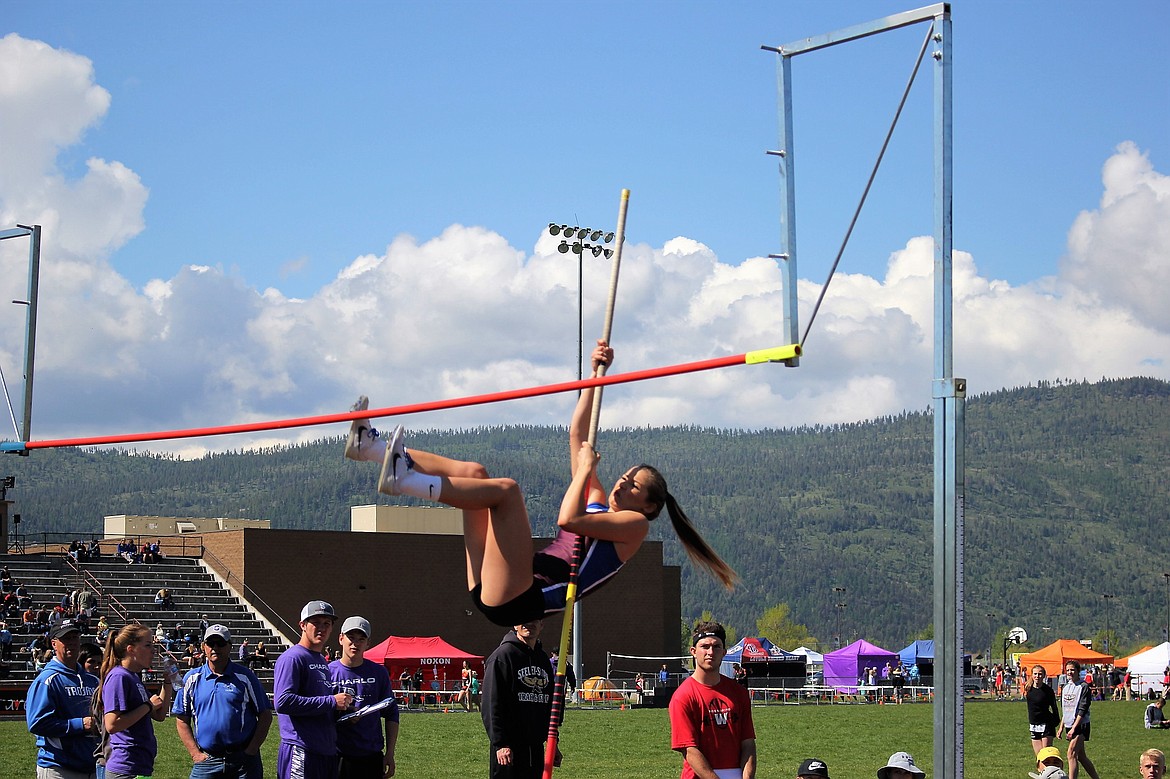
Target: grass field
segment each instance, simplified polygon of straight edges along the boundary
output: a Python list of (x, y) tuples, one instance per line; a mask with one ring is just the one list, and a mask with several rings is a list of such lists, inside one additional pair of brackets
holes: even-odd
[[(849, 705), (755, 707), (761, 778), (791, 779), (802, 758), (816, 756), (826, 760), (835, 779), (872, 777), (893, 751), (909, 750), (932, 778), (932, 706), (923, 704), (897, 706)], [(568, 779), (625, 777), (676, 779), (682, 760), (669, 750), (669, 726), (666, 710), (569, 710), (561, 736), (565, 763), (554, 775)], [(402, 720), (397, 759), (399, 777), (486, 777), (487, 746), (478, 714), (405, 712)], [(1027, 772), (1035, 768), (1026, 731), (1026, 712), (1023, 702), (969, 702), (965, 710), (965, 777), (972, 779), (1027, 779)], [(1147, 747), (1170, 748), (1170, 731), (1145, 731), (1142, 720), (1145, 702), (1094, 702), (1092, 709), (1093, 732), (1087, 750), (1103, 778), (1137, 777), (1138, 754)], [(0, 721), (0, 779), (24, 779), (35, 775), (35, 745), (22, 720)], [(179, 779), (189, 774), (190, 761), (175, 732), (172, 719), (155, 726), (160, 748), (154, 776), (160, 779)], [(277, 739), (275, 726), (263, 750), (266, 776), (274, 776)]]

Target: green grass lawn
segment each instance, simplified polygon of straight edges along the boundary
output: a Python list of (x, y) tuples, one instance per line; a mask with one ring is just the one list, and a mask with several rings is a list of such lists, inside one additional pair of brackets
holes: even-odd
[[(898, 706), (848, 705), (755, 707), (761, 777), (792, 778), (801, 759), (814, 756), (824, 759), (837, 779), (872, 777), (893, 751), (909, 750), (932, 778), (932, 707), (924, 704)], [(568, 779), (625, 777), (676, 779), (682, 760), (669, 750), (669, 724), (666, 710), (569, 710), (562, 734), (563, 765), (554, 775)], [(478, 714), (404, 712), (397, 755), (398, 777), (485, 777), (488, 750)], [(1027, 779), (1027, 771), (1034, 770), (1023, 702), (969, 702), (965, 710), (965, 777), (972, 779)], [(1103, 778), (1137, 777), (1138, 754), (1147, 747), (1170, 748), (1170, 731), (1145, 731), (1142, 720), (1145, 702), (1094, 702), (1092, 710), (1093, 734), (1087, 750)], [(35, 776), (35, 746), (22, 720), (0, 721), (0, 779)], [(173, 720), (155, 726), (160, 748), (154, 776), (160, 779), (187, 777), (191, 763), (175, 732)], [(263, 750), (267, 776), (275, 776), (276, 726)]]

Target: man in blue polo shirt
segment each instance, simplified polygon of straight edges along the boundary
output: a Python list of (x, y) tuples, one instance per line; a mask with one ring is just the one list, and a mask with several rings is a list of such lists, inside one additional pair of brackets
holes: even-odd
[(90, 701), (98, 684), (97, 677), (85, 671), (79, 664), (81, 637), (80, 628), (74, 620), (62, 620), (49, 632), (54, 657), (37, 676), (30, 686), (26, 706), (26, 720), (29, 731), (37, 736), (37, 779), (92, 779), (95, 773), (96, 728), (90, 709)]
[(214, 624), (207, 628), (202, 642), (207, 664), (187, 672), (183, 680), (183, 689), (176, 696), (172, 711), (175, 715), (178, 735), (194, 761), (190, 779), (264, 779), (260, 748), (267, 736), (272, 720), (272, 706), (260, 682), (250, 669), (231, 661), (231, 633), (224, 625)]

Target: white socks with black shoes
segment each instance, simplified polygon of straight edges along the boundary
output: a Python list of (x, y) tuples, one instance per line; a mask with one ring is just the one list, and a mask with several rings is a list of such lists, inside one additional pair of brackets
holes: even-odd
[(400, 424), (394, 429), (385, 445), (385, 451), (379, 483), (379, 492), (390, 495), (404, 495), (421, 499), (436, 501), (441, 497), (442, 477), (422, 473), (414, 470), (412, 461), (404, 446), (404, 430)]
[[(386, 450), (386, 442), (380, 438), (378, 431), (374, 429), (369, 419), (352, 420), (345, 448), (345, 457), (352, 460), (359, 461), (380, 462), (384, 459)], [(368, 409), (368, 398), (363, 395), (357, 401), (350, 410), (354, 411), (363, 411)]]

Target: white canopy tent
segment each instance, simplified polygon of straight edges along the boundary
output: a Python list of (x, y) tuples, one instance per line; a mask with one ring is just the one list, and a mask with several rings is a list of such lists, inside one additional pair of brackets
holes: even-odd
[(803, 646), (793, 650), (791, 654), (802, 655), (806, 657), (806, 662), (810, 665), (819, 665), (823, 664), (823, 655)]
[(1159, 645), (1129, 657), (1129, 668), (1133, 681), (1137, 683), (1137, 689), (1143, 696), (1150, 690), (1157, 692), (1162, 692), (1164, 675), (1167, 667), (1170, 666), (1170, 642), (1164, 642)]

